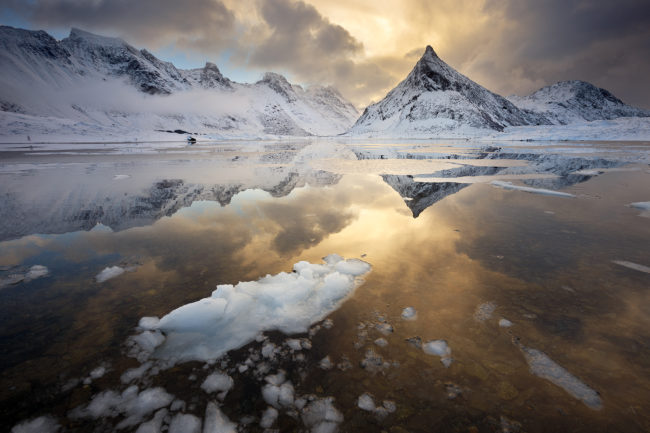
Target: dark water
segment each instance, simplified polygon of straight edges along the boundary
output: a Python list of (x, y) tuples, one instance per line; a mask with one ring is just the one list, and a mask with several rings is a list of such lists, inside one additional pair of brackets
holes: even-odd
[[(339, 431), (523, 431), (650, 432), (650, 273), (613, 263), (620, 260), (650, 267), (650, 219), (628, 203), (650, 201), (650, 175), (645, 147), (634, 148), (641, 158), (621, 158), (625, 146), (598, 147), (570, 158), (603, 158), (617, 168), (596, 176), (567, 176), (560, 168), (535, 171), (560, 177), (526, 182), (536, 187), (558, 187), (576, 197), (566, 198), (501, 189), (486, 183), (413, 183), (412, 175), (429, 175), (445, 168), (390, 154), (390, 147), (355, 146), (353, 154), (308, 153), (309, 145), (279, 144), (252, 148), (211, 148), (209, 152), (130, 158), (124, 155), (8, 155), (2, 161), (3, 227), (0, 254), (1, 277), (26, 272), (33, 265), (47, 266), (49, 275), (0, 288), (0, 414), (4, 431), (21, 421), (50, 413), (68, 431), (111, 431), (121, 418), (75, 420), (67, 415), (101, 391), (125, 389), (119, 375), (139, 363), (125, 354), (125, 343), (142, 316), (161, 316), (182, 305), (210, 295), (216, 284), (244, 282), (290, 269), (300, 259), (318, 263), (328, 254), (362, 258), (373, 266), (363, 285), (331, 316), (334, 326), (314, 334), (305, 362), (279, 358), (274, 368), (285, 369), (299, 395), (333, 396), (343, 418)], [(265, 408), (258, 379), (234, 367), (261, 344), (255, 342), (229, 355), (227, 366), (236, 384), (223, 402), (222, 411), (244, 431), (262, 431), (257, 420)], [(147, 378), (140, 387), (161, 386), (187, 404), (184, 410), (202, 419), (208, 399), (199, 386), (208, 372), (201, 363), (191, 361)], [(523, 347), (539, 350), (600, 396), (602, 408), (592, 408), (561, 387), (531, 372)], [(406, 340), (417, 336), (425, 341), (444, 339), (451, 349), (452, 364), (447, 369), (438, 356), (426, 354)], [(430, 159), (456, 155), (481, 156), (482, 146), (430, 147), (419, 144), (419, 153)], [(376, 401), (393, 400), (398, 410), (383, 417), (357, 408), (357, 399), (367, 391)], [(300, 419), (283, 410), (274, 427), (284, 431), (306, 430)], [(94, 278), (102, 269), (117, 265), (135, 269), (100, 284)], [(369, 348), (389, 363), (374, 369), (360, 366)], [(88, 384), (76, 383), (100, 365), (107, 368), (106, 374)], [(417, 310), (417, 321), (404, 321), (399, 315), (409, 305)], [(395, 331), (384, 336), (375, 325), (389, 322)], [(326, 371), (317, 364), (327, 355), (336, 366)], [(552, 147), (532, 152), (545, 155), (563, 152)], [(271, 331), (270, 339), (280, 344), (286, 337)], [(383, 337), (389, 344), (383, 348), (372, 342)], [(512, 322), (512, 327), (499, 327), (502, 317)], [(381, 154), (394, 166), (381, 165)], [(499, 159), (518, 160), (514, 153)]]

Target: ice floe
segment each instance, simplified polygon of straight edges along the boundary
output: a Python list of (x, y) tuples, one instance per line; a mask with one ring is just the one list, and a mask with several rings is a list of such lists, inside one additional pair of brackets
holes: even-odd
[(237, 433), (237, 424), (230, 421), (222, 412), (214, 402), (210, 402), (207, 404), (203, 428), (203, 433)]
[(510, 327), (513, 325), (512, 322), (504, 318), (501, 318), (498, 323), (500, 327)]
[(391, 413), (395, 412), (397, 408), (395, 402), (390, 400), (384, 400), (381, 406), (375, 404), (374, 398), (370, 393), (365, 393), (358, 397), (357, 406), (361, 409), (365, 411), (371, 412), (377, 416), (382, 418)]
[(575, 197), (575, 195), (558, 191), (545, 189), (528, 187), (517, 185), (512, 184), (511, 182), (501, 181), (496, 181), (496, 180), (489, 183), (492, 185), (503, 189), (510, 190), (516, 190), (531, 193), (551, 196), (562, 197)]
[(201, 433), (201, 421), (198, 417), (191, 414), (177, 414), (171, 421), (169, 428), (168, 433)]
[(110, 417), (114, 417), (120, 414), (125, 417), (116, 427), (120, 429), (137, 425), (149, 414), (159, 409), (167, 406), (174, 400), (173, 396), (160, 387), (146, 389), (140, 392), (138, 386), (132, 385), (121, 393), (110, 390), (95, 395), (87, 405), (75, 409), (69, 414), (73, 418), (91, 418), (96, 419)]
[(357, 406), (361, 409), (367, 411), (374, 411), (376, 407), (374, 401), (373, 397), (367, 393), (365, 393), (358, 397)]
[(108, 280), (116, 277), (123, 274), (126, 270), (124, 268), (117, 266), (113, 266), (111, 267), (107, 267), (97, 274), (95, 278), (98, 283), (102, 283)]
[[(218, 285), (212, 296), (180, 307), (163, 317), (157, 323), (155, 318), (147, 318), (139, 329), (149, 328), (138, 334), (153, 333), (145, 338), (132, 337), (132, 341), (138, 345), (143, 341), (142, 351), (152, 353), (155, 358), (179, 362), (192, 360), (205, 361), (217, 359), (229, 350), (238, 348), (254, 340), (259, 333), (268, 330), (278, 330), (287, 334), (306, 332), (312, 324), (321, 320), (337, 308), (349, 296), (362, 281), (360, 277), (370, 270), (370, 265), (358, 259), (345, 259), (333, 253), (324, 259), (325, 264), (313, 264), (303, 261), (295, 264), (292, 272), (263, 277), (257, 281), (241, 282), (234, 286), (229, 284)], [(163, 341), (159, 344), (157, 331), (161, 331)]]
[(562, 388), (576, 399), (580, 400), (591, 409), (597, 410), (602, 408), (602, 401), (598, 393), (582, 382), (561, 366), (555, 362), (542, 351), (522, 346), (521, 348), (531, 371), (535, 375), (545, 379)]
[(449, 367), (452, 363), (451, 352), (450, 348), (445, 340), (433, 340), (423, 344), (422, 349), (426, 353), (430, 355), (435, 355), (441, 357), (441, 362), (445, 367)]
[(223, 400), (228, 392), (233, 386), (234, 382), (232, 378), (226, 374), (221, 372), (215, 372), (206, 377), (206, 378), (200, 387), (207, 393), (213, 393), (217, 392), (219, 400)]
[(384, 347), (388, 345), (389, 344), (387, 340), (384, 338), (379, 338), (374, 341), (374, 344), (380, 347)]
[(646, 273), (650, 273), (650, 267), (631, 262), (627, 261), (616, 260), (618, 261), (613, 261), (613, 264), (614, 263), (624, 267), (638, 271)]
[(11, 433), (54, 433), (59, 432), (60, 426), (56, 420), (53, 417), (45, 415), (47, 416), (41, 416), (31, 420), (20, 423), (16, 425), (12, 428)]
[(342, 414), (334, 407), (333, 402), (334, 400), (331, 396), (319, 399), (315, 399), (305, 406), (301, 413), (301, 418), (306, 427), (308, 427), (312, 433), (333, 433), (338, 430), (338, 426), (344, 419)]
[(417, 311), (412, 307), (408, 307), (404, 308), (401, 314), (401, 318), (404, 320), (408, 320), (412, 321), (417, 319)]

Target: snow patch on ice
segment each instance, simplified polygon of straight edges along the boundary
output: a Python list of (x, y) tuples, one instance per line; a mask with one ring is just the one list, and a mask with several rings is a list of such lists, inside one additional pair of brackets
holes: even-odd
[[(143, 351), (153, 352), (154, 357), (177, 362), (193, 360), (207, 361), (216, 359), (230, 350), (238, 348), (254, 340), (259, 333), (268, 330), (278, 330), (287, 334), (307, 332), (310, 325), (321, 320), (340, 306), (362, 281), (360, 277), (372, 269), (369, 264), (357, 259), (345, 260), (336, 254), (325, 257), (325, 264), (312, 264), (304, 261), (296, 263), (293, 268), (294, 272), (266, 276), (257, 281), (241, 282), (234, 286), (229, 284), (218, 285), (212, 296), (180, 307), (165, 316), (157, 324), (153, 318), (140, 324), (164, 332), (160, 345), (156, 335), (151, 335), (144, 339)], [(139, 344), (141, 340), (136, 336), (131, 340)]]
[(225, 373), (215, 372), (206, 377), (206, 378), (200, 387), (207, 393), (211, 393), (218, 392), (218, 396), (220, 400), (223, 400), (230, 389), (233, 387), (234, 383), (233, 379)]
[(171, 421), (169, 428), (168, 433), (201, 433), (201, 420), (197, 417), (191, 414), (177, 414)]

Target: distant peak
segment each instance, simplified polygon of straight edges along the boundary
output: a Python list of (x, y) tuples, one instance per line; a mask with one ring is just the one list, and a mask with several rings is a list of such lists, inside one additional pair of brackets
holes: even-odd
[(438, 57), (431, 45), (427, 45), (425, 51), (424, 56), (429, 56)]
[(99, 35), (74, 27), (72, 27), (69, 35), (69, 39), (76, 40), (82, 40), (90, 42), (99, 45), (124, 45), (126, 44), (121, 38), (104, 36)]

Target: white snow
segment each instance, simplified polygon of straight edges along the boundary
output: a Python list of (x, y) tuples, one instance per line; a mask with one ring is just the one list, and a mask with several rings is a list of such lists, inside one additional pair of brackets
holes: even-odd
[(41, 416), (31, 420), (22, 422), (16, 425), (11, 429), (11, 433), (54, 433), (58, 432), (61, 426), (58, 423), (55, 418), (48, 415), (44, 416)]
[(161, 409), (157, 411), (152, 419), (139, 425), (138, 430), (137, 428), (136, 433), (162, 433), (162, 428), (164, 419), (167, 415), (168, 411), (165, 409)]
[(562, 367), (556, 363), (544, 353), (538, 350), (525, 347), (521, 348), (532, 373), (551, 382), (556, 385), (562, 388), (575, 398), (581, 401), (590, 408), (597, 410), (602, 408), (602, 401), (598, 393), (586, 385)]
[(98, 283), (102, 283), (108, 280), (116, 277), (123, 274), (126, 270), (124, 268), (117, 266), (113, 266), (111, 267), (107, 267), (103, 270), (96, 276), (96, 280)]
[(226, 415), (222, 413), (222, 412), (214, 401), (207, 404), (203, 427), (203, 433), (237, 433), (237, 424), (230, 421)]
[[(288, 334), (306, 332), (310, 325), (321, 320), (338, 307), (354, 290), (361, 282), (359, 277), (370, 270), (370, 264), (352, 258), (341, 264), (342, 258), (335, 255), (327, 256), (325, 264), (311, 264), (305, 261), (294, 264), (294, 272), (266, 276), (257, 281), (241, 282), (236, 285), (219, 285), (210, 297), (178, 308), (162, 318), (156, 328), (165, 333), (164, 340), (154, 353), (155, 357), (178, 361), (198, 360), (205, 361), (216, 359), (228, 351), (240, 347), (256, 338), (259, 333), (266, 330), (278, 330)], [(150, 336), (145, 338), (143, 350), (151, 350), (157, 346), (158, 337)], [(137, 336), (132, 339), (139, 344)]]
[(502, 181), (496, 181), (489, 182), (494, 186), (499, 187), (503, 189), (510, 190), (516, 190), (531, 193), (545, 195), (560, 197), (575, 197), (575, 195), (552, 190), (515, 185), (510, 182)]
[(401, 314), (401, 318), (404, 320), (412, 321), (417, 319), (417, 311), (412, 307), (407, 307), (405, 308), (404, 308)]
[(638, 271), (646, 273), (650, 273), (650, 267), (627, 261), (621, 260), (616, 260), (612, 262), (614, 263), (624, 267)]
[(294, 388), (290, 381), (287, 381), (284, 372), (281, 371), (274, 375), (270, 375), (265, 377), (267, 384), (262, 387), (262, 395), (265, 401), (270, 405), (276, 408), (292, 406), (294, 402)]

